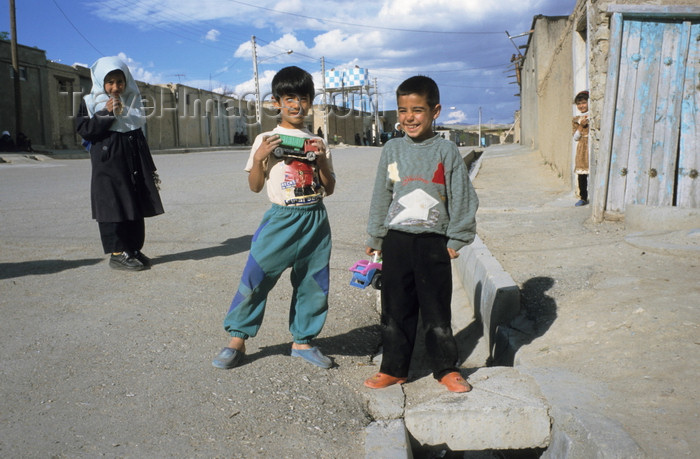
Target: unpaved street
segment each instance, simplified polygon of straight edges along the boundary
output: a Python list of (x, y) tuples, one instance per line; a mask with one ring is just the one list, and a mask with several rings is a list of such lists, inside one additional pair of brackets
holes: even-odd
[(250, 240), (268, 204), (266, 194), (249, 192), (244, 165), (248, 150), (156, 156), (166, 214), (147, 220), (145, 253), (154, 259), (153, 269), (138, 273), (111, 270), (102, 252), (96, 223), (90, 219), (88, 160), (21, 160), (0, 166), (0, 358), (3, 364), (0, 385), (0, 455), (7, 457), (353, 457), (363, 456), (363, 432), (368, 420), (360, 393), (363, 379), (376, 370), (366, 364), (379, 339), (373, 293), (349, 286), (349, 267), (363, 256), (366, 215), (379, 148), (349, 148), (335, 150), (334, 162), (339, 181), (335, 194), (326, 200), (333, 232), (330, 311), (326, 327), (316, 343), (335, 360), (336, 367), (326, 371), (289, 356), (291, 337), (286, 327), (290, 289), (287, 273), (272, 292), (261, 333), (249, 342), (246, 364), (229, 372), (212, 368), (210, 361), (228, 339), (221, 325), (245, 263)]

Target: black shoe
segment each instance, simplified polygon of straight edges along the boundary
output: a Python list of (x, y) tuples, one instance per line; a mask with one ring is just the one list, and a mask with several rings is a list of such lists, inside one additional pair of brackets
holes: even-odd
[(127, 252), (123, 252), (117, 255), (111, 254), (109, 264), (112, 268), (121, 270), (140, 271), (146, 269), (143, 263), (136, 258), (132, 256)]
[(135, 251), (133, 256), (139, 261), (146, 267), (149, 268), (152, 266), (152, 262), (150, 258), (148, 257), (140, 251)]

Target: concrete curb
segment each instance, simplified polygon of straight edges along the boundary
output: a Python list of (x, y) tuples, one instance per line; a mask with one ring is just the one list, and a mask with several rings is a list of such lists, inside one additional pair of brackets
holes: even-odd
[(520, 310), (520, 291), (510, 275), (502, 268), (500, 264), (493, 256), (480, 238), (476, 236), (474, 242), (460, 250), (460, 256), (454, 261), (464, 289), (470, 297), (476, 317), (482, 323), (484, 336), (486, 340), (490, 358), (494, 359), (499, 356), (494, 355), (496, 331), (499, 326), (506, 325), (517, 316)]

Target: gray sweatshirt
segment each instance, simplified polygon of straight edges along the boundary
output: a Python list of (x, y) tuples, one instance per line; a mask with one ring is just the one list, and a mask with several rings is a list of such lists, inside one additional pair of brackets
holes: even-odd
[(475, 215), (478, 205), (478, 198), (470, 181), (467, 168), (455, 144), (437, 135), (422, 142), (415, 142), (408, 136), (391, 140), (383, 147), (376, 176), (369, 216), (367, 246), (380, 251), (383, 239), (389, 229), (415, 234), (432, 233), (446, 235), (448, 239), (447, 247), (456, 250), (474, 241), (476, 229)]

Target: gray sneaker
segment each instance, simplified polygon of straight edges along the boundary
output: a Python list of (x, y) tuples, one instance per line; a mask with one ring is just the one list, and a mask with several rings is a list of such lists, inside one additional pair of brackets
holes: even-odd
[(232, 348), (224, 347), (212, 362), (213, 366), (220, 369), (231, 369), (239, 366), (242, 361), (245, 354), (241, 351)]
[(324, 355), (322, 353), (317, 347), (313, 347), (309, 349), (292, 349), (291, 356), (296, 357), (300, 357), (312, 364), (319, 367), (326, 369), (330, 368), (332, 365), (332, 360)]

